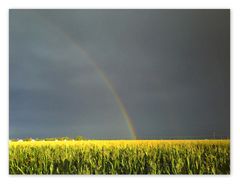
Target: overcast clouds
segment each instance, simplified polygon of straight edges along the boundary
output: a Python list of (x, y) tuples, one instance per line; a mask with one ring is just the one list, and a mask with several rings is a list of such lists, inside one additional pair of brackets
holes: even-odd
[(82, 47), (90, 57), (101, 69), (110, 80), (126, 108), (136, 130), (138, 138), (160, 138), (179, 137), (183, 138), (196, 137), (212, 137), (214, 132), (219, 137), (229, 137), (230, 132), (230, 10), (10, 10), (9, 36), (10, 48), (10, 137), (46, 137), (83, 135), (89, 138), (105, 139), (110, 138), (130, 138), (129, 130), (113, 96), (95, 69), (77, 46)]

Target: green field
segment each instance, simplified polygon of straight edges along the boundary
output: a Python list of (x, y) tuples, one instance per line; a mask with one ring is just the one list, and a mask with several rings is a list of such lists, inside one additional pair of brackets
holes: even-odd
[(228, 140), (86, 140), (82, 141), (35, 141), (9, 142), (9, 173), (12, 174), (230, 174), (230, 141)]

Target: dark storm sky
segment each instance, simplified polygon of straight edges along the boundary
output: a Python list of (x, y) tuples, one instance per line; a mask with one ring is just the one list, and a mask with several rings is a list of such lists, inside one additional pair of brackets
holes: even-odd
[[(105, 74), (112, 83), (133, 122), (138, 138), (158, 139), (163, 138), (212, 138), (215, 132), (216, 137), (229, 137), (230, 133), (230, 10), (224, 10), (10, 10), (9, 17), (9, 45), (10, 90), (10, 138), (73, 136), (82, 135), (88, 138), (103, 139), (125, 139), (130, 138), (130, 133), (126, 123), (113, 96), (100, 76), (89, 60), (90, 57)], [(79, 46), (86, 51), (89, 58), (85, 57)]]

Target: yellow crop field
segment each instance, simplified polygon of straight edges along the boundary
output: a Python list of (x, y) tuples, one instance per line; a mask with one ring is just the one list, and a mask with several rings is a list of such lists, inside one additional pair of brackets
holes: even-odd
[(230, 174), (230, 140), (89, 140), (73, 141), (35, 141), (9, 142), (9, 173), (12, 174)]

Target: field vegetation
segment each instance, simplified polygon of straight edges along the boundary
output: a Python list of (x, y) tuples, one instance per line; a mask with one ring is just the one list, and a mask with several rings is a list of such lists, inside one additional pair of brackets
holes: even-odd
[(13, 141), (9, 142), (9, 173), (12, 174), (230, 174), (230, 147), (229, 140), (80, 140), (42, 141), (30, 140), (28, 141)]

